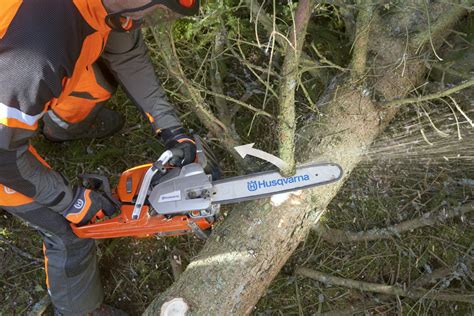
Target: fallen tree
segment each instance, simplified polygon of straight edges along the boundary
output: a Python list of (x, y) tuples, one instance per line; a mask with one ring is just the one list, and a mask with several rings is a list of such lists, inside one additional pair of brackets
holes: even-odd
[[(357, 165), (370, 145), (397, 113), (397, 107), (384, 108), (377, 100), (386, 101), (404, 97), (422, 82), (425, 72), (423, 57), (438, 46), (443, 38), (466, 11), (465, 6), (430, 3), (428, 10), (431, 15), (430, 26), (418, 16), (419, 9), (414, 4), (393, 12), (389, 18), (382, 18), (381, 8), (376, 8), (370, 21), (369, 38), (360, 43), (368, 45), (366, 66), (356, 65), (358, 75), (369, 73), (370, 77), (354, 82), (350, 76), (338, 79), (337, 85), (332, 85), (321, 101), (323, 116), (313, 114), (303, 120), (302, 128), (298, 130), (297, 160), (301, 162), (318, 161), (330, 161), (340, 164), (344, 170), (346, 179)], [(305, 191), (298, 195), (286, 195), (287, 199), (281, 204), (273, 203), (269, 200), (241, 204), (235, 207), (222, 224), (218, 225), (202, 250), (170, 288), (155, 299), (146, 311), (144, 315), (159, 315), (163, 304), (177, 298), (182, 298), (189, 306), (191, 313), (197, 315), (210, 315), (249, 314), (272, 280), (298, 245), (306, 236), (311, 227), (318, 221), (326, 207), (342, 186), (344, 180), (334, 184)], [(415, 33), (419, 34), (410, 41), (410, 35)]]

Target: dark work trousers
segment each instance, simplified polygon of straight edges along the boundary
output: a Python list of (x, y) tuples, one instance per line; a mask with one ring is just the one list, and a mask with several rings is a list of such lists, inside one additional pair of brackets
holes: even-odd
[[(80, 239), (73, 232), (68, 221), (60, 214), (28, 198), (24, 198), (25, 202), (17, 204), (10, 204), (16, 206), (0, 206), (10, 213), (24, 220), (39, 231), (45, 241), (43, 246), (45, 258), (46, 281), (50, 297), (55, 308), (61, 313), (68, 316), (83, 316), (100, 306), (103, 300), (103, 291), (97, 264), (95, 242), (90, 239)], [(67, 98), (68, 103), (61, 104), (59, 113), (73, 121), (68, 123), (51, 111), (45, 115), (51, 118), (44, 121), (46, 127), (50, 128), (53, 135), (60, 139), (81, 134), (89, 127), (90, 123), (96, 116), (102, 105), (112, 94), (116, 86), (105, 79), (104, 74), (98, 64), (94, 64), (91, 68), (82, 85), (90, 90), (83, 92), (76, 92), (76, 96)], [(23, 199), (16, 197), (19, 193), (0, 185), (0, 189), (11, 195), (11, 200), (20, 201)], [(95, 98), (90, 95), (97, 95), (101, 98)]]
[(45, 258), (46, 282), (54, 307), (64, 315), (72, 316), (79, 315), (83, 316), (100, 306), (103, 300), (103, 291), (97, 266), (96, 249), (94, 240), (78, 238), (72, 231), (69, 224), (63, 216), (35, 202), (15, 207), (1, 207), (10, 213), (22, 219), (38, 230), (44, 241), (43, 247)]

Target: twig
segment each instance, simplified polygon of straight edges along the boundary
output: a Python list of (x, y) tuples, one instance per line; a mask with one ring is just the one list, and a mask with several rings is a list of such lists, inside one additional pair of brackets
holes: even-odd
[(353, 289), (391, 295), (395, 295), (415, 299), (430, 299), (453, 302), (462, 302), (474, 304), (474, 294), (446, 293), (446, 291), (438, 292), (434, 292), (434, 290), (428, 290), (419, 288), (406, 290), (400, 287), (354, 280), (337, 277), (329, 274), (302, 267), (298, 267), (295, 272), (296, 274), (310, 278), (329, 285), (341, 286)]
[(239, 135), (229, 126), (227, 126), (216, 117), (209, 106), (201, 95), (201, 93), (186, 77), (179, 61), (169, 25), (166, 34), (159, 35), (157, 29), (150, 28), (157, 44), (161, 48), (160, 52), (165, 62), (168, 71), (174, 78), (177, 82), (181, 83), (181, 92), (185, 95), (192, 101), (192, 107), (203, 125), (209, 130), (211, 134), (218, 138), (227, 151), (235, 158), (236, 162), (240, 163), (242, 160), (233, 148), (241, 143)]
[(456, 86), (439, 92), (418, 97), (408, 98), (396, 100), (388, 101), (382, 104), (385, 108), (399, 106), (412, 103), (421, 102), (430, 100), (444, 97), (452, 94), (474, 85), (474, 78), (471, 79), (461, 84)]
[(256, 108), (249, 104), (236, 99), (226, 95), (207, 90), (203, 90), (204, 92), (208, 94), (234, 103), (254, 112), (255, 112), (256, 115), (261, 115), (274, 119), (274, 116), (267, 112), (263, 110)]
[(34, 305), (31, 310), (27, 315), (30, 316), (42, 316), (45, 311), (51, 303), (51, 300), (49, 295), (47, 293), (43, 298)]
[(226, 130), (226, 126), (215, 117), (200, 95), (198, 91), (193, 87), (184, 74), (181, 64), (176, 54), (176, 51), (172, 37), (171, 31), (168, 29), (164, 35), (159, 37), (157, 30), (150, 28), (151, 31), (155, 39), (155, 42), (159, 45), (167, 67), (170, 74), (174, 76), (176, 80), (182, 84), (183, 92), (193, 101), (193, 105), (198, 109), (197, 114), (202, 122), (204, 123), (209, 130), (218, 135), (221, 132)]
[(345, 72), (349, 69), (340, 66), (327, 59), (316, 47), (314, 43), (311, 43), (311, 47), (319, 58), (321, 62), (321, 63), (326, 64), (333, 68), (340, 70), (341, 72)]
[[(430, 286), (438, 280), (443, 279), (451, 275), (458, 273), (462, 273), (457, 271), (461, 268), (459, 264), (452, 267), (447, 267), (439, 268), (435, 270), (430, 273), (426, 273), (421, 276), (413, 282), (411, 283), (410, 288), (419, 288), (427, 286)], [(363, 312), (367, 313), (371, 308), (379, 306), (380, 305), (368, 305), (364, 299), (363, 301), (353, 304), (351, 304), (348, 308), (329, 311), (321, 314), (321, 316), (332, 316), (353, 315), (357, 313)], [(464, 260), (465, 260), (469, 266), (474, 260), (472, 257), (466, 256)], [(380, 301), (386, 301), (389, 296), (383, 295), (378, 296)]]
[[(460, 266), (456, 265), (453, 267), (447, 267), (439, 268), (430, 273), (427, 273), (423, 275), (416, 280), (411, 284), (411, 287), (420, 287), (432, 284), (436, 282), (437, 282), (437, 280), (445, 278), (455, 273), (460, 273), (456, 271), (458, 271), (459, 267)], [(468, 259), (468, 261), (472, 264), (473, 260), (472, 258)]]
[(44, 261), (43, 259), (37, 258), (28, 253), (13, 245), (13, 242), (7, 239), (2, 236), (0, 236), (0, 241), (6, 244), (17, 254), (25, 258), (38, 263), (43, 263)]
[(378, 240), (383, 239), (387, 239), (400, 236), (402, 233), (426, 226), (431, 226), (447, 219), (463, 215), (472, 212), (474, 209), (474, 202), (470, 202), (461, 206), (461, 207), (448, 210), (444, 210), (433, 213), (429, 212), (422, 215), (421, 217), (384, 228), (376, 228), (368, 231), (354, 232), (340, 230), (326, 227), (322, 224), (317, 225), (313, 228), (323, 239), (332, 244), (347, 242), (357, 242)]
[(472, 127), (474, 127), (474, 125), (472, 121), (469, 116), (466, 115), (466, 114), (457, 103), (455, 99), (453, 97), (449, 96), (447, 97), (452, 101), (456, 108), (466, 120), (471, 126)]
[(365, 315), (369, 314), (370, 315), (372, 314), (368, 312), (372, 309), (380, 306), (379, 304), (369, 303), (365, 300), (362, 301), (355, 304), (351, 303), (349, 307), (342, 309), (337, 309), (321, 313), (319, 316), (351, 316), (364, 313)]
[(428, 29), (429, 40), (433, 53), (436, 57), (438, 60), (443, 61), (443, 60), (437, 53), (433, 43), (433, 40), (431, 32), (431, 28), (430, 15), (428, 7), (427, 0), (424, 1), (425, 12), (427, 17)]
[[(275, 36), (275, 34), (281, 34), (281, 33), (276, 24), (274, 24), (272, 20), (261, 8), (261, 6), (258, 0), (244, 0), (244, 1), (253, 15), (259, 17), (255, 19), (255, 24), (260, 23), (270, 37), (274, 37), (274, 39), (285, 52), (288, 42), (286, 38), (282, 36)], [(318, 78), (321, 82), (326, 83), (326, 81), (320, 72), (318, 67), (311, 67), (306, 69), (310, 74), (313, 78)], [(319, 66), (317, 62), (315, 61), (309, 56), (305, 52), (301, 52), (301, 57), (302, 63), (310, 65), (314, 65)]]

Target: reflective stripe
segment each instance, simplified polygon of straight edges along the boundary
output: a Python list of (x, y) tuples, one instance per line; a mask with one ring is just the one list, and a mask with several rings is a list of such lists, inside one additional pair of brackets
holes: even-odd
[(8, 106), (0, 102), (0, 121), (5, 122), (7, 122), (7, 126), (8, 126), (8, 122), (11, 118), (12, 119), (16, 120), (31, 127), (34, 127), (40, 118), (43, 116), (44, 112), (41, 113), (37, 115), (32, 116), (25, 113), (17, 109)]
[(49, 280), (48, 267), (48, 258), (46, 252), (46, 247), (44, 241), (43, 243), (43, 253), (45, 258), (44, 261), (45, 268), (46, 280), (46, 284), (48, 291), (51, 297), (50, 288)]
[(52, 111), (50, 111), (46, 114), (51, 118), (51, 120), (59, 126), (64, 129), (67, 129), (70, 125), (66, 122), (63, 120)]

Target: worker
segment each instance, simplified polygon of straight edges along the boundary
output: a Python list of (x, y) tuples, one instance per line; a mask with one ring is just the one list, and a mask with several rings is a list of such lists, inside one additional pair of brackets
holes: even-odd
[(52, 169), (38, 154), (28, 141), (41, 130), (46, 139), (56, 142), (80, 139), (101, 138), (109, 136), (120, 130), (123, 124), (122, 115), (104, 106), (119, 84), (148, 120), (157, 136), (161, 138), (168, 149), (179, 148), (183, 154), (172, 159), (175, 165), (183, 165), (194, 161), (196, 150), (194, 143), (182, 126), (160, 85), (148, 56), (140, 30), (143, 25), (197, 14), (200, 0), (1, 0), (0, 13), (0, 208), (24, 220), (37, 229), (44, 239), (43, 249), (45, 257), (46, 282), (56, 315), (124, 315), (126, 314), (103, 303), (103, 290), (99, 276), (94, 240), (80, 239), (71, 231), (70, 223), (82, 225), (87, 223), (100, 212), (110, 215), (116, 211), (115, 206), (101, 193), (81, 187), (72, 188), (60, 173)]

